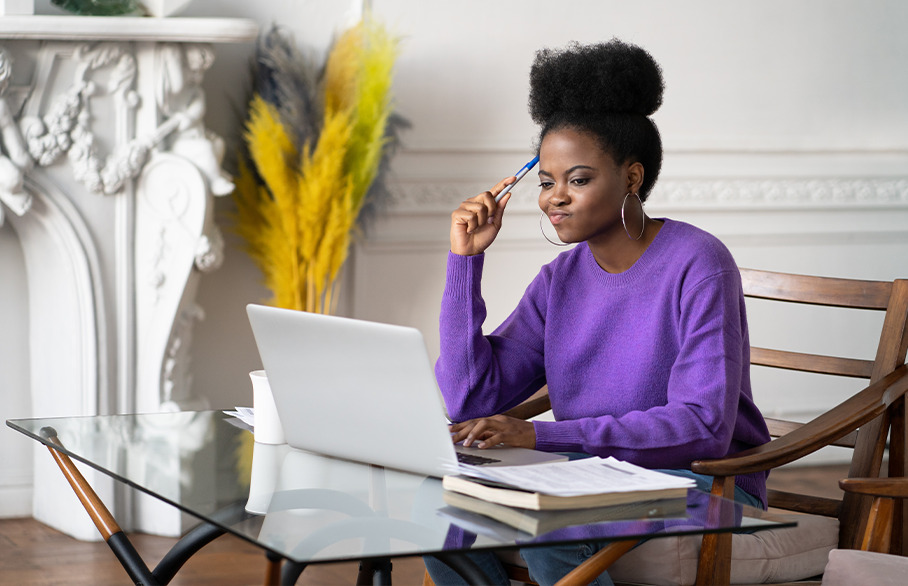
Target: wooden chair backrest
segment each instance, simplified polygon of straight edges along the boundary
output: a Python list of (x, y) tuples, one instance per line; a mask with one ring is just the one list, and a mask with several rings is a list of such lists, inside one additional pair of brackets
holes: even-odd
[[(885, 312), (874, 360), (828, 356), (751, 346), (751, 365), (830, 375), (859, 378), (875, 383), (905, 363), (908, 340), (908, 280), (872, 281), (797, 275), (746, 269), (740, 269), (745, 297), (789, 303), (826, 306)], [(848, 477), (879, 477), (891, 427), (892, 440), (889, 450), (889, 476), (905, 476), (905, 403), (902, 397), (886, 407), (873, 420), (845, 433), (834, 445), (852, 448), (853, 452)], [(858, 537), (860, 520), (866, 518), (867, 500), (859, 495), (847, 494), (840, 500), (770, 490), (769, 501), (771, 507), (836, 517), (840, 520), (840, 547), (853, 547)], [(804, 424), (767, 418), (772, 437), (781, 437), (799, 428)], [(863, 389), (865, 385), (859, 384), (857, 390)]]

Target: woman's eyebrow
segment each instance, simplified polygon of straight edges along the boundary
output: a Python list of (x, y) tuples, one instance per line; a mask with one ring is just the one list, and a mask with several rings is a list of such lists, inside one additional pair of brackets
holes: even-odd
[[(580, 164), (581, 165), (576, 165), (572, 167), (565, 171), (564, 175), (568, 175), (573, 172), (580, 169), (591, 170), (595, 170), (594, 167), (589, 166)], [(547, 171), (540, 169), (538, 173), (540, 176), (544, 175), (550, 177), (553, 175)]]

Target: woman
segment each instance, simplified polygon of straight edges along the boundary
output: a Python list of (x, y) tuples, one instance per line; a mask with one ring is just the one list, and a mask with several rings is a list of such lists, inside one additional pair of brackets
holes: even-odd
[[(614, 40), (609, 43), (539, 51), (531, 71), (530, 113), (541, 129), (539, 140), (540, 209), (563, 242), (577, 244), (542, 268), (511, 315), (488, 337), (481, 333), (486, 311), (480, 289), (484, 253), (500, 232), (510, 193), (496, 203), (495, 196), (515, 178), (507, 178), (490, 190), (466, 201), (452, 214), (451, 243), (441, 315), (441, 354), (435, 370), (453, 424), (453, 440), (484, 448), (498, 444), (613, 457), (647, 467), (693, 477), (707, 488), (711, 479), (692, 474), (690, 464), (693, 460), (723, 457), (769, 441), (768, 431), (750, 391), (748, 331), (739, 271), (728, 249), (716, 238), (686, 223), (648, 217), (642, 209), (661, 168), (662, 150), (659, 132), (649, 117), (661, 106), (663, 85), (660, 68), (644, 49)], [(533, 577), (542, 583), (553, 583), (598, 548), (572, 546), (522, 551)], [(498, 415), (531, 395), (547, 383), (555, 421), (528, 422)], [(736, 499), (766, 507), (765, 477), (762, 473), (736, 477)]]

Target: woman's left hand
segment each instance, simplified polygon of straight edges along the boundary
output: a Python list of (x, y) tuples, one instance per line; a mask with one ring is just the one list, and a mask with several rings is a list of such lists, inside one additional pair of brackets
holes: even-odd
[(514, 447), (535, 448), (536, 442), (535, 428), (532, 422), (503, 415), (496, 415), (491, 417), (479, 418), (457, 423), (451, 425), (452, 438), (455, 443), (463, 441), (464, 447), (470, 447), (477, 441), (476, 447), (483, 449), (502, 444)]

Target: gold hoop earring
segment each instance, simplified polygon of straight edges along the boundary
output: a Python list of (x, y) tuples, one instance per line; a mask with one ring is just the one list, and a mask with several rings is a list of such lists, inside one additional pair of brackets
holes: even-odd
[(646, 216), (644, 212), (644, 204), (638, 193), (633, 194), (638, 200), (640, 207), (642, 219), (642, 224), (640, 234), (635, 238), (629, 233), (625, 219), (625, 211), (624, 211), (627, 199), (631, 194), (629, 191), (624, 198), (621, 209), (621, 215), (622, 223), (626, 233), (631, 240), (639, 241), (643, 236), (645, 230), (646, 220)]
[(549, 238), (546, 234), (544, 230), (543, 223), (543, 218), (547, 218), (546, 212), (541, 212), (539, 221), (540, 229), (544, 238), (550, 243), (556, 246), (564, 247), (569, 245), (571, 243), (557, 242)]

